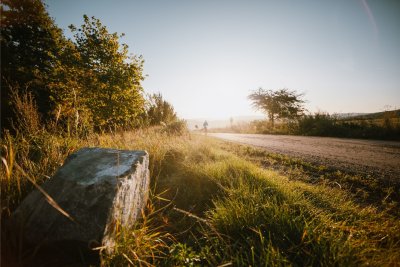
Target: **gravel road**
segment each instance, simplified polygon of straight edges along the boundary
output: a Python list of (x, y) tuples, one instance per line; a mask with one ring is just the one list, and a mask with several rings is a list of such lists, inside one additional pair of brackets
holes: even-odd
[(317, 137), (292, 136), (282, 135), (241, 134), (219, 133), (211, 133), (208, 135), (218, 138), (230, 141), (264, 148), (269, 151), (295, 157), (316, 164), (320, 164), (341, 170), (367, 174), (378, 174), (385, 177), (394, 179), (399, 183), (400, 175), (400, 142), (389, 141), (366, 140)]

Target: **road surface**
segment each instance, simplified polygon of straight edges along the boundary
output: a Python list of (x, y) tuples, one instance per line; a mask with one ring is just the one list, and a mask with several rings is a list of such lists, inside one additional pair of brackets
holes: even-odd
[(294, 157), (316, 164), (321, 164), (327, 166), (336, 168), (340, 170), (349, 171), (367, 174), (378, 174), (395, 179), (397, 183), (400, 178), (400, 142), (391, 141), (364, 140), (321, 137), (310, 137), (298, 136), (276, 135), (246, 134), (216, 133), (211, 133), (208, 135), (218, 138), (230, 141), (264, 148), (269, 151)]

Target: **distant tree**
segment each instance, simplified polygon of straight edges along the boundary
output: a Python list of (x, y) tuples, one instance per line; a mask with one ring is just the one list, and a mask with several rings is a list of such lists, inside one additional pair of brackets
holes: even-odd
[(38, 0), (1, 0), (1, 36), (0, 40), (1, 44), (1, 117), (2, 125), (7, 128), (10, 126), (9, 119), (13, 117), (11, 102), (11, 92), (17, 88), (26, 88), (28, 92), (32, 94), (37, 103), (39, 111), (43, 114), (47, 114), (51, 109), (48, 86), (48, 81), (53, 79), (54, 71), (54, 66), (59, 64), (59, 56), (63, 48), (66, 41), (61, 30), (55, 24), (48, 14), (42, 1)]
[(274, 127), (275, 120), (280, 119), (285, 119), (292, 120), (297, 118), (303, 114), (304, 110), (303, 104), (305, 102), (302, 98), (303, 95), (287, 89), (271, 90), (265, 90), (259, 87), (259, 89), (250, 94), (248, 97), (253, 103), (254, 107), (265, 112)]
[(168, 124), (170, 123), (178, 120), (178, 118), (175, 112), (173, 107), (169, 102), (165, 101), (160, 93), (156, 94), (153, 94), (148, 97), (146, 115), (147, 113), (147, 119), (150, 125), (159, 125), (162, 123)]
[(94, 123), (97, 128), (107, 128), (111, 126), (125, 126), (137, 124), (140, 115), (144, 110), (144, 99), (142, 94), (143, 90), (140, 82), (144, 79), (143, 72), (143, 65), (144, 61), (141, 56), (132, 56), (128, 55), (128, 45), (119, 43), (119, 38), (123, 36), (116, 33), (109, 33), (107, 29), (98, 19), (84, 15), (84, 23), (79, 30), (71, 24), (70, 29), (74, 34), (76, 49), (75, 59), (76, 63), (75, 71), (78, 76), (77, 80), (72, 82), (76, 84), (75, 91), (69, 92), (69, 98), (77, 96), (81, 96), (84, 105), (90, 111)]

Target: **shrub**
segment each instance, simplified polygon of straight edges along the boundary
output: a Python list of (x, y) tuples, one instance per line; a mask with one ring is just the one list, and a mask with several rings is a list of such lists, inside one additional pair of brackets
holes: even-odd
[(188, 132), (186, 120), (178, 120), (165, 125), (166, 126), (162, 129), (167, 133), (173, 135), (183, 135), (187, 133)]
[(340, 134), (340, 130), (338, 128), (336, 124), (336, 118), (332, 116), (327, 113), (317, 113), (314, 115), (306, 115), (299, 120), (298, 125), (298, 133), (302, 135), (310, 135), (327, 136), (335, 134)]

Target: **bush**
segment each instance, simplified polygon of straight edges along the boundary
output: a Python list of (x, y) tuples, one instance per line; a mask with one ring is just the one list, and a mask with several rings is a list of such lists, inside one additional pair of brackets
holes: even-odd
[(178, 120), (178, 118), (173, 106), (170, 103), (163, 99), (162, 95), (159, 93), (157, 94), (153, 94), (148, 96), (146, 107), (146, 111), (144, 115), (146, 120), (148, 124), (153, 126), (156, 125), (161, 125), (162, 123), (169, 124)]
[(162, 129), (167, 133), (173, 135), (183, 135), (187, 133), (188, 132), (186, 120), (178, 120), (165, 125), (166, 126)]
[(326, 113), (317, 113), (314, 115), (306, 115), (300, 119), (299, 118), (297, 133), (303, 135), (331, 136), (340, 136), (342, 135), (340, 127), (336, 123), (336, 118)]
[(340, 119), (326, 113), (317, 113), (314, 115), (307, 115), (299, 119), (298, 126), (296, 133), (300, 135), (321, 136), (356, 138), (381, 139), (396, 140), (400, 140), (400, 126), (393, 123), (394, 119), (390, 119), (384, 118), (383, 123), (379, 123), (379, 119)]

